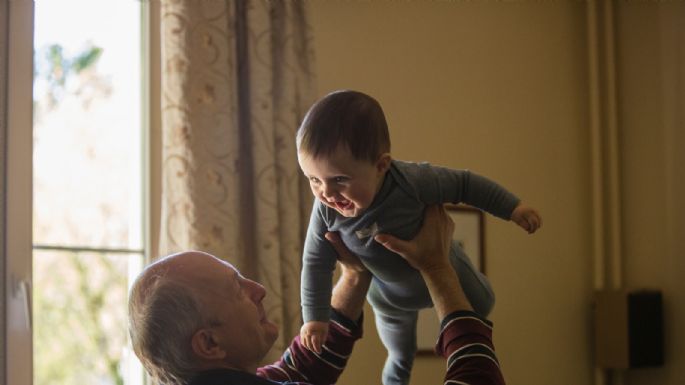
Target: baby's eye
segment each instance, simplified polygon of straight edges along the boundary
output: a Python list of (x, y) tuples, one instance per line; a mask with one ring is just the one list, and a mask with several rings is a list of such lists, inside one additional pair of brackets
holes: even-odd
[(314, 177), (310, 177), (309, 179), (310, 183), (315, 184), (319, 184), (321, 183), (320, 180)]
[(348, 179), (347, 177), (339, 176), (333, 179), (335, 183), (343, 183), (347, 181)]

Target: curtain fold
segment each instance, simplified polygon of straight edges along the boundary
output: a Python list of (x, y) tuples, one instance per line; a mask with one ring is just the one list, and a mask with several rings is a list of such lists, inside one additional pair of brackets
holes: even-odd
[(302, 245), (311, 206), (311, 194), (298, 168), (294, 136), (300, 121), (313, 99), (312, 48), (310, 29), (306, 21), (306, 2), (300, 1), (164, 0), (162, 4), (162, 164), (163, 187), (160, 250), (162, 254), (188, 249), (199, 249), (226, 259), (235, 265), (246, 275), (264, 284), (267, 290), (265, 306), (270, 318), (281, 326), (281, 336), (268, 359), (275, 359), (300, 327), (299, 276)]

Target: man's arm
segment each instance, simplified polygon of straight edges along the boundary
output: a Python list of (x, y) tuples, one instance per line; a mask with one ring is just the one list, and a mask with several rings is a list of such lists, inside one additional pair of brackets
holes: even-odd
[(286, 351), (278, 362), (258, 369), (257, 375), (276, 381), (284, 381), (299, 382), (303, 384), (328, 384), (335, 383), (345, 366), (356, 340), (362, 337), (362, 311), (365, 299), (371, 280), (371, 275), (361, 263), (358, 258), (348, 251), (336, 233), (327, 233), (326, 238), (336, 250), (342, 273), (333, 290), (331, 301), (333, 312), (331, 316), (329, 330), (321, 353), (314, 352), (304, 347), (299, 336), (295, 337)]
[(358, 323), (353, 321), (334, 310), (331, 315), (329, 331), (324, 342), (322, 352), (318, 353), (308, 349), (302, 343), (299, 335), (294, 338), (288, 348), (277, 362), (257, 369), (257, 375), (274, 381), (287, 382), (294, 382), (304, 385), (308, 384), (315, 385), (327, 385), (336, 383), (346, 364), (355, 343), (362, 336), (361, 316)]
[(504, 380), (495, 354), (491, 336), (491, 323), (474, 313), (463, 291), (457, 275), (451, 267), (448, 260), (449, 249), (454, 225), (442, 206), (432, 206), (427, 208), (422, 229), (412, 241), (404, 241), (385, 234), (376, 236), (376, 240), (392, 251), (396, 252), (406, 259), (410, 265), (419, 270), (428, 288), (441, 324), (441, 333), (435, 350), (449, 361), (444, 383), (467, 383), (473, 385), (504, 385)]
[(361, 262), (358, 257), (351, 253), (344, 244), (337, 233), (329, 232), (326, 237), (336, 251), (341, 269), (342, 273), (338, 281), (333, 290), (331, 302), (331, 307), (351, 320), (356, 320), (361, 316), (367, 292), (371, 283), (372, 275)]

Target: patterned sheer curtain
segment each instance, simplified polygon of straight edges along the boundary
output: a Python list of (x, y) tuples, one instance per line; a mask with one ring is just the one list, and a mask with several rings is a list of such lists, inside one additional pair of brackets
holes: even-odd
[(295, 130), (313, 99), (312, 45), (304, 1), (230, 0), (163, 0), (161, 12), (162, 38), (162, 208), (160, 250), (162, 254), (188, 249), (203, 250), (230, 261), (247, 276), (264, 284), (268, 292), (265, 303), (269, 317), (281, 326), (281, 336), (268, 359), (275, 359), (300, 327), (299, 276), (302, 244), (311, 206), (309, 189), (299, 171), (294, 140)]

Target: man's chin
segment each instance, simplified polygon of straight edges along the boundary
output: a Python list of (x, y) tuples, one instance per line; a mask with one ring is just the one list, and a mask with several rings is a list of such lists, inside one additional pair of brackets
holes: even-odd
[(275, 343), (279, 336), (279, 334), (278, 330), (277, 330), (272, 333), (268, 335), (269, 341), (269, 343), (272, 347), (274, 343)]
[(273, 336), (273, 341), (274, 341), (278, 338), (279, 334), (279, 330), (278, 326), (274, 323), (270, 321), (266, 320), (265, 320), (263, 321), (262, 322), (262, 326), (265, 331), (269, 336)]

